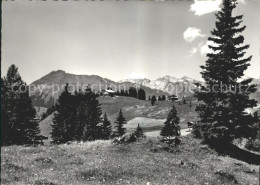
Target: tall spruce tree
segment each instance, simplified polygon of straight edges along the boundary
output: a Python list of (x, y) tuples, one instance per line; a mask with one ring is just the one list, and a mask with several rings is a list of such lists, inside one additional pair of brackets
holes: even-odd
[(19, 133), (20, 129), (20, 125), (16, 120), (16, 105), (19, 99), (19, 87), (24, 84), (18, 71), (18, 69), (15, 65), (11, 65), (8, 70), (7, 73), (6, 77), (5, 77), (0, 81), (2, 82), (1, 87), (1, 113), (3, 114), (3, 118), (1, 115), (2, 132), (1, 137), (2, 135), (2, 145), (6, 145), (17, 144), (17, 141), (19, 141), (18, 135), (20, 135)]
[(151, 99), (151, 104), (153, 107), (156, 101), (156, 97), (153, 95)]
[(138, 90), (138, 99), (142, 100), (146, 100), (146, 95), (145, 91), (141, 88), (139, 89)]
[(249, 98), (249, 94), (255, 92), (255, 86), (250, 84), (253, 79), (248, 79), (241, 82), (238, 80), (244, 75), (244, 71), (248, 68), (252, 56), (245, 58), (245, 50), (249, 48), (249, 45), (243, 45), (244, 37), (240, 33), (247, 27), (239, 25), (242, 23), (242, 15), (232, 16), (232, 13), (237, 3), (235, 0), (223, 0), (223, 7), (216, 15), (216, 28), (211, 32), (212, 36), (207, 39), (215, 44), (208, 46), (214, 52), (206, 54), (208, 58), (205, 65), (201, 67), (203, 71), (201, 72), (202, 76), (205, 81), (205, 85), (201, 87), (201, 91), (196, 93), (200, 103), (196, 108), (199, 114), (201, 127), (204, 139), (206, 141), (215, 143), (232, 141), (235, 138), (242, 137), (249, 137), (248, 133), (252, 127), (253, 121), (252, 116), (248, 115), (244, 112), (245, 108), (256, 106), (256, 101)]
[(75, 99), (76, 117), (74, 121), (75, 127), (74, 136), (74, 140), (78, 141), (82, 141), (83, 139), (83, 132), (84, 128), (87, 123), (87, 113), (86, 115), (87, 110), (87, 106), (86, 102), (84, 98), (84, 93), (80, 90), (78, 91), (76, 91), (74, 95), (75, 97)]
[(24, 86), (20, 88), (21, 90), (20, 95), (19, 93), (19, 98), (16, 104), (16, 122), (19, 123), (19, 131), (17, 137), (18, 140), (15, 142), (18, 144), (34, 144), (38, 143), (38, 137), (40, 133), (40, 130), (38, 121), (36, 118), (36, 111), (29, 96), (29, 94), (28, 87)]
[(164, 95), (162, 95), (162, 101), (166, 101), (166, 96)]
[(83, 136), (83, 140), (87, 141), (92, 140), (101, 139), (102, 135), (102, 131), (101, 128), (100, 123), (102, 123), (102, 111), (99, 102), (97, 98), (98, 96), (92, 92), (90, 88), (86, 90), (86, 91), (84, 94), (84, 100), (86, 104), (87, 108), (85, 113), (87, 116), (86, 123), (84, 127)]
[(59, 97), (57, 101), (56, 107), (56, 111), (54, 114), (52, 129), (51, 135), (52, 137), (53, 143), (56, 144), (65, 143), (74, 139), (75, 122), (74, 121), (76, 117), (75, 116), (75, 105), (74, 107), (75, 100), (73, 96), (69, 91), (69, 87), (68, 82), (64, 88), (64, 90)]
[(125, 123), (126, 125), (126, 120), (123, 115), (122, 109), (120, 109), (118, 116), (115, 122), (116, 126), (115, 125), (116, 129), (116, 136), (123, 136), (121, 135), (125, 134), (125, 130), (127, 130), (123, 127), (124, 125)]
[(103, 117), (102, 132), (102, 139), (109, 139), (112, 132), (112, 127), (110, 122), (107, 117), (107, 116), (106, 112)]
[(137, 95), (137, 89), (134, 87), (130, 87), (129, 90), (129, 96), (132, 97), (137, 98), (138, 93)]
[(179, 136), (180, 134), (180, 127), (179, 125), (180, 119), (177, 114), (177, 111), (174, 105), (173, 105), (171, 110), (168, 115), (167, 118), (166, 122), (164, 123), (164, 127), (162, 129), (160, 133), (161, 136)]
[(17, 145), (26, 144), (30, 144), (37, 143), (37, 135), (38, 137), (40, 132), (38, 123), (35, 119), (36, 115), (36, 112), (32, 104), (31, 100), (29, 96), (29, 90), (25, 82), (23, 82), (16, 66), (15, 65), (11, 65), (8, 70), (6, 77), (1, 78), (1, 119), (2, 128), (1, 139), (1, 144), (4, 145), (19, 144)]
[(6, 79), (1, 78), (1, 145), (7, 145), (12, 144), (12, 133), (13, 129), (12, 125), (10, 121), (11, 116), (11, 112), (9, 109), (9, 100), (8, 96), (9, 94)]

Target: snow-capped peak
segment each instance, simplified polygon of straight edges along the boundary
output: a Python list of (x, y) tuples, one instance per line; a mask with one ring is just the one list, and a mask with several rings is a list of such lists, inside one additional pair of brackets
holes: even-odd
[(158, 78), (158, 79), (155, 80), (159, 81), (163, 81), (170, 82), (174, 83), (178, 81), (178, 78), (173, 77), (168, 75), (166, 75), (166, 76)]

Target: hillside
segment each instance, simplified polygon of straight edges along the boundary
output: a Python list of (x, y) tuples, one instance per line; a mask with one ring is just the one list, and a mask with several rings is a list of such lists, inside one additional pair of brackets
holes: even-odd
[[(138, 123), (144, 127), (144, 131), (153, 131), (160, 130), (171, 108), (173, 102), (167, 101), (161, 101), (157, 102), (152, 107), (150, 101), (139, 100), (135, 98), (129, 97), (99, 97), (99, 102), (100, 102), (103, 114), (107, 113), (109, 119), (113, 125), (117, 117), (120, 108), (122, 108), (123, 113), (128, 123), (125, 127), (131, 132), (134, 128), (135, 129)], [(197, 102), (193, 100), (191, 108), (188, 104), (182, 106), (175, 103), (175, 106), (178, 112), (178, 114), (181, 120), (180, 124), (181, 128), (187, 128), (187, 122), (196, 119), (197, 115), (195, 111), (195, 107)], [(53, 115), (53, 113), (46, 118), (40, 122), (41, 134), (50, 138), (50, 134)]]
[(36, 111), (36, 117), (37, 119), (41, 119), (42, 114), (46, 112), (47, 110), (47, 108), (43, 107), (35, 107), (37, 106), (34, 107)]
[(14, 185), (27, 184), (37, 184), (62, 185), (60, 184), (95, 185), (100, 184), (105, 185), (114, 184), (151, 185), (166, 184), (164, 185), (183, 184), (203, 184), (220, 185), (225, 184), (230, 185), (235, 184), (239, 184), (243, 185), (247, 184), (258, 185), (258, 174), (259, 170), (258, 166), (249, 164), (226, 156), (219, 155), (205, 145), (201, 145), (201, 141), (188, 136), (181, 138), (181, 146), (170, 148), (157, 140), (142, 140), (136, 143), (119, 145), (114, 145), (109, 141), (96, 141), (79, 144), (47, 146), (31, 147), (15, 146), (1, 147), (1, 184), (10, 184)]
[[(101, 105), (103, 113), (107, 113), (110, 120), (113, 122), (115, 121), (119, 111), (121, 107), (123, 112), (123, 113), (126, 118), (128, 121), (137, 117), (141, 117), (155, 119), (165, 119), (167, 116), (173, 104), (173, 102), (169, 101), (157, 101), (154, 106), (152, 106), (150, 101), (146, 101), (135, 99), (137, 98), (125, 97), (112, 97), (114, 98), (106, 97), (99, 97), (99, 101)], [(181, 122), (186, 126), (186, 122), (191, 120), (196, 119), (196, 115), (195, 108), (197, 101), (193, 100), (195, 101), (192, 101), (193, 106), (191, 107), (190, 108), (188, 104), (184, 105), (178, 105), (178, 103), (174, 103), (175, 106), (178, 112), (179, 117), (181, 118)]]
[(46, 144), (49, 144), (51, 140), (51, 135), (52, 127), (51, 125), (53, 124), (53, 120), (52, 122), (54, 115), (54, 113), (52, 113), (52, 114), (48, 116), (43, 120), (39, 123), (40, 130), (40, 134), (44, 136), (48, 137), (48, 140), (44, 140), (45, 145)]

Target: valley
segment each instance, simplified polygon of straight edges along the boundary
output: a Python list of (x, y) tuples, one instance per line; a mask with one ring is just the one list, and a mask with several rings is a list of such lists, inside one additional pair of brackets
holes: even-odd
[[(183, 105), (179, 105), (178, 103), (170, 101), (157, 101), (153, 107), (150, 101), (146, 100), (139, 100), (135, 98), (119, 96), (120, 97), (99, 97), (98, 99), (102, 109), (103, 114), (106, 113), (113, 127), (118, 114), (121, 107), (122, 111), (128, 123), (125, 126), (128, 132), (133, 132), (136, 128), (139, 123), (145, 133), (146, 132), (159, 131), (162, 127), (170, 110), (173, 103), (178, 112), (178, 116), (180, 117), (180, 125), (181, 129), (187, 129), (187, 121), (196, 121), (197, 115), (195, 109), (197, 103), (196, 99), (192, 101), (192, 107), (188, 104)], [(44, 143), (48, 144), (51, 140), (51, 136), (50, 133), (52, 129), (51, 125), (52, 123), (53, 113), (39, 123), (41, 130), (41, 134), (50, 138)]]

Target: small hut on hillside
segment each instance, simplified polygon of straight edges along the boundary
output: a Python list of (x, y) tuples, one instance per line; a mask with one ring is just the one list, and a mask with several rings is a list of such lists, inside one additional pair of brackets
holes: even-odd
[(103, 96), (107, 96), (114, 97), (114, 96), (116, 92), (112, 90), (108, 89), (109, 90), (105, 90), (103, 93)]

